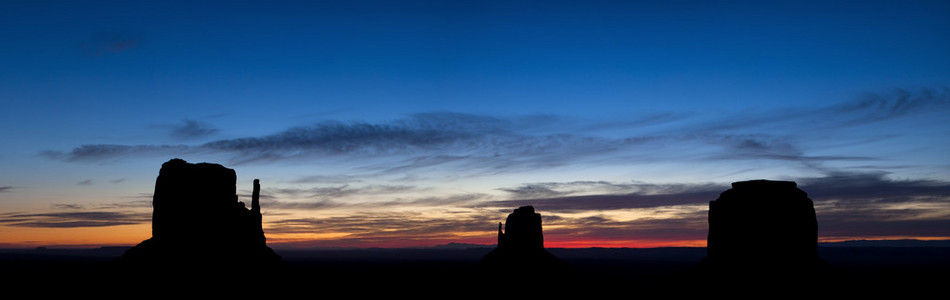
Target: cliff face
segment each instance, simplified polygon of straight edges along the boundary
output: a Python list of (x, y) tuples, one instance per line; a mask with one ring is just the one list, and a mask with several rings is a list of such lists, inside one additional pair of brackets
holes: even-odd
[(156, 181), (153, 204), (152, 237), (127, 251), (121, 259), (131, 262), (152, 262), (173, 263), (177, 262), (200, 263), (218, 263), (232, 261), (254, 261), (259, 262), (280, 261), (279, 257), (267, 245), (262, 227), (259, 200), (259, 181), (255, 179), (251, 209), (246, 208), (244, 203), (238, 201), (235, 171), (217, 164), (204, 163), (192, 164), (180, 159), (173, 159), (163, 164)]

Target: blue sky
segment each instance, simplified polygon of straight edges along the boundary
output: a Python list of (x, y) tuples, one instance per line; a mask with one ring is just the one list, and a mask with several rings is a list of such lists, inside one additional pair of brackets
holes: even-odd
[[(872, 197), (855, 192), (818, 202), (864, 214), (848, 215), (828, 208), (829, 223), (849, 230), (827, 232), (826, 237), (892, 236), (947, 237), (950, 233), (932, 228), (950, 220), (946, 189), (950, 176), (948, 111), (950, 100), (950, 4), (943, 1), (792, 1), (788, 2), (726, 1), (623, 2), (619, 1), (237, 1), (233, 2), (7, 1), (0, 4), (0, 95), (5, 116), (0, 122), (4, 144), (0, 151), (1, 243), (32, 243), (16, 233), (39, 228), (68, 227), (91, 237), (62, 243), (97, 243), (93, 231), (145, 223), (148, 197), (161, 163), (173, 157), (220, 163), (237, 170), (240, 187), (249, 187), (252, 178), (262, 178), (273, 213), (265, 227), (276, 236), (333, 230), (319, 225), (332, 218), (377, 219), (396, 224), (410, 215), (442, 215), (489, 224), (505, 216), (515, 200), (529, 200), (553, 222), (553, 234), (567, 240), (581, 220), (602, 220), (590, 228), (616, 228), (618, 223), (644, 225), (641, 201), (688, 211), (691, 217), (655, 217), (666, 220), (689, 220), (662, 233), (682, 239), (696, 238), (701, 207), (734, 181), (762, 178), (792, 180), (829, 190), (818, 182), (889, 187)], [(569, 197), (659, 195), (691, 200), (671, 206), (631, 197), (622, 208), (592, 205), (546, 211), (544, 206), (565, 207), (561, 201), (595, 201)], [(911, 210), (899, 220), (914, 219), (904, 232), (875, 232), (893, 226), (843, 222)], [(381, 241), (373, 232), (335, 232), (335, 237)], [(624, 232), (629, 236), (652, 236), (635, 225)]]

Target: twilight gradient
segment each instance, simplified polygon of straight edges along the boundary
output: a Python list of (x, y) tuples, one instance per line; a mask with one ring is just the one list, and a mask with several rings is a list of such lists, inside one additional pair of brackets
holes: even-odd
[(913, 238), (950, 239), (950, 44), (950, 3), (943, 1), (880, 1), (834, 2), (686, 1), (651, 3), (632, 1), (241, 1), (195, 3), (191, 1), (5, 1), (0, 4), (0, 136), (0, 247), (131, 245), (150, 236), (150, 197), (160, 164), (172, 158), (220, 163), (237, 171), (241, 198), (247, 200), (253, 178), (261, 178), (266, 235), (272, 247), (390, 247), (435, 245), (451, 242), (492, 243), (496, 226), (516, 206), (531, 204), (543, 215), (547, 247), (590, 247), (704, 246), (707, 205), (732, 182), (760, 178), (795, 181), (815, 200), (821, 240)]

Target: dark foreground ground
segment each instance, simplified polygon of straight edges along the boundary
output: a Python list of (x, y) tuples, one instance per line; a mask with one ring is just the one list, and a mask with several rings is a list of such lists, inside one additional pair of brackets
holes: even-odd
[(0, 269), (5, 289), (30, 291), (33, 296), (76, 294), (94, 294), (131, 296), (209, 293), (216, 295), (313, 295), (313, 299), (339, 299), (413, 295), (445, 299), (501, 296), (524, 293), (555, 298), (638, 298), (643, 295), (698, 296), (714, 288), (736, 293), (765, 292), (767, 297), (801, 293), (823, 293), (827, 296), (888, 295), (898, 296), (925, 295), (937, 291), (942, 299), (950, 285), (950, 247), (820, 247), (819, 255), (834, 270), (825, 274), (795, 274), (795, 280), (752, 275), (752, 279), (705, 275), (698, 277), (685, 276), (705, 255), (705, 248), (619, 248), (547, 249), (550, 253), (564, 261), (570, 271), (546, 271), (515, 269), (487, 269), (479, 267), (478, 261), (492, 248), (424, 249), (276, 250), (285, 263), (283, 267), (265, 270), (234, 268), (221, 273), (199, 267), (156, 270), (133, 270), (117, 267), (114, 262), (127, 248), (0, 250)]

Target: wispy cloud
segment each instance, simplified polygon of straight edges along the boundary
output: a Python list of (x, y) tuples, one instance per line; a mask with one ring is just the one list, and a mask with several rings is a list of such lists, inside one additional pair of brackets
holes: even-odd
[(727, 188), (715, 185), (699, 185), (697, 186), (683, 186), (681, 190), (674, 192), (654, 194), (641, 192), (618, 194), (599, 194), (534, 198), (493, 201), (486, 204), (491, 206), (512, 207), (527, 205), (532, 205), (536, 207), (543, 207), (546, 211), (561, 212), (577, 212), (659, 207), (663, 206), (686, 205), (703, 204), (715, 199), (718, 194)]
[(950, 196), (950, 182), (935, 180), (909, 179), (889, 179), (889, 173), (881, 171), (849, 172), (835, 171), (820, 177), (801, 178), (797, 180), (801, 188), (806, 190), (809, 194), (819, 198), (858, 201), (878, 200), (894, 202), (917, 201), (929, 199), (939, 200), (939, 198)]
[(753, 130), (763, 132), (775, 131), (776, 128), (793, 129), (806, 132), (818, 132), (830, 130), (838, 130), (892, 121), (912, 116), (950, 111), (950, 88), (940, 86), (936, 87), (908, 88), (896, 88), (888, 91), (862, 94), (854, 99), (817, 107), (791, 106), (758, 111), (738, 111), (726, 114), (722, 117), (710, 117), (696, 123), (687, 123), (691, 131), (701, 134), (714, 133), (724, 134)]
[[(150, 155), (163, 157), (193, 155), (218, 155), (233, 165), (282, 161), (315, 162), (323, 159), (360, 162), (363, 173), (400, 174), (416, 170), (442, 169), (477, 175), (536, 170), (575, 164), (608, 164), (665, 161), (671, 162), (696, 161), (714, 163), (755, 160), (780, 162), (826, 172), (825, 163), (874, 161), (883, 159), (875, 154), (839, 153), (823, 151), (823, 147), (846, 145), (854, 147), (864, 143), (876, 143), (900, 133), (858, 134), (837, 129), (907, 119), (911, 116), (950, 112), (950, 92), (946, 89), (903, 90), (817, 108), (790, 108), (752, 113), (741, 112), (704, 118), (682, 114), (658, 114), (623, 122), (611, 120), (583, 121), (547, 115), (505, 118), (457, 113), (425, 113), (380, 123), (328, 121), (291, 128), (269, 135), (217, 140), (197, 145), (138, 145), (92, 144), (80, 146), (70, 151), (43, 151), (44, 157), (70, 162), (101, 162), (127, 157)], [(183, 137), (208, 136), (216, 130), (199, 122), (186, 120), (178, 129)], [(589, 130), (592, 128), (611, 128), (603, 131)], [(321, 180), (329, 177), (313, 177), (308, 180)]]
[(662, 195), (672, 195), (691, 194), (697, 192), (707, 192), (722, 189), (723, 185), (715, 184), (659, 184), (640, 182), (581, 181), (580, 181), (571, 182), (555, 182), (527, 183), (515, 188), (501, 188), (500, 190), (509, 192), (513, 199), (534, 199), (566, 196), (589, 195), (647, 195), (651, 196)]
[(708, 134), (694, 137), (710, 146), (718, 147), (721, 151), (712, 151), (704, 157), (709, 160), (725, 160), (732, 161), (755, 160), (766, 160), (795, 162), (807, 167), (818, 169), (822, 169), (822, 163), (828, 162), (853, 161), (877, 161), (882, 159), (878, 157), (850, 155), (809, 155), (807, 150), (797, 144), (795, 138), (760, 134)]
[[(703, 184), (658, 184), (636, 183), (576, 182), (555, 183), (526, 184), (516, 188), (502, 189), (512, 193), (512, 200), (491, 201), (489, 205), (515, 207), (519, 205), (532, 204), (550, 211), (582, 211), (656, 207), (660, 206), (705, 204), (717, 198), (720, 193), (731, 187), (715, 183)], [(792, 180), (814, 200), (817, 205), (825, 205), (824, 209), (847, 210), (862, 207), (898, 207), (904, 204), (913, 205), (927, 203), (950, 206), (950, 182), (934, 180), (913, 180), (891, 179), (883, 172), (835, 172), (820, 177), (794, 178), (782, 178), (778, 180)], [(929, 216), (934, 215), (925, 211), (929, 206), (925, 205), (919, 213)], [(914, 214), (904, 214), (903, 218), (912, 218)]]
[[(384, 167), (390, 172), (449, 164), (471, 162), (508, 161), (518, 165), (541, 159), (550, 164), (555, 164), (569, 156), (598, 152), (618, 147), (609, 145), (617, 142), (608, 140), (569, 134), (528, 134), (520, 132), (521, 128), (513, 127), (514, 121), (482, 116), (453, 113), (431, 113), (417, 115), (387, 123), (373, 124), (358, 122), (324, 122), (310, 126), (297, 127), (269, 136), (214, 141), (200, 146), (204, 150), (233, 154), (235, 160), (245, 162), (345, 156), (350, 157), (377, 157), (381, 156), (401, 158), (401, 162)], [(494, 164), (488, 168), (499, 168), (501, 164)]]
[[(506, 216), (517, 206), (497, 206), (493, 202), (491, 206), (474, 209), (447, 209), (437, 213), (423, 212), (365, 211), (351, 215), (303, 218), (290, 218), (270, 223), (265, 231), (274, 236), (305, 234), (315, 234), (329, 236), (300, 243), (311, 246), (383, 246), (393, 244), (405, 245), (410, 242), (421, 245), (432, 245), (463, 241), (483, 243), (493, 243), (496, 236), (497, 224), (504, 221)], [(606, 215), (579, 217), (558, 211), (548, 210), (550, 206), (540, 205), (546, 241), (622, 241), (632, 245), (638, 240), (698, 240), (706, 238), (705, 213), (697, 209), (681, 209), (672, 213), (676, 208), (659, 208), (649, 209), (665, 217), (622, 220)]]
[(12, 186), (0, 186), (0, 193), (5, 192), (10, 192), (14, 190), (14, 187)]
[(145, 213), (122, 212), (104, 211), (92, 211), (90, 212), (65, 212), (43, 213), (9, 213), (0, 215), (0, 224), (8, 226), (23, 227), (62, 228), (95, 227), (141, 224), (151, 222), (151, 213)]
[(357, 183), (363, 181), (358, 176), (346, 175), (310, 175), (308, 176), (303, 176), (291, 181), (291, 183), (309, 183), (332, 184), (342, 184)]
[(377, 212), (375, 213), (361, 213), (345, 216), (286, 219), (271, 224), (264, 230), (277, 236), (283, 234), (308, 234), (317, 233), (330, 235), (334, 238), (321, 239), (302, 242), (308, 246), (339, 246), (384, 247), (388, 245), (397, 245), (402, 247), (415, 244), (422, 245), (432, 245), (442, 243), (453, 242), (477, 236), (487, 242), (491, 242), (499, 216), (493, 212), (457, 213), (446, 212), (438, 216), (430, 216), (413, 212)]
[(680, 214), (663, 218), (649, 218), (634, 220), (620, 220), (606, 216), (598, 216), (574, 218), (566, 217), (555, 218), (542, 216), (544, 223), (550, 228), (544, 231), (546, 240), (559, 240), (570, 241), (574, 240), (591, 241), (656, 241), (660, 240), (673, 241), (685, 241), (704, 240), (708, 232), (706, 211), (688, 210)]
[[(322, 210), (338, 208), (343, 208), (351, 210), (390, 210), (409, 207), (424, 207), (428, 208), (439, 207), (453, 207), (457, 206), (468, 207), (478, 206), (478, 202), (492, 198), (488, 195), (480, 193), (464, 193), (434, 196), (409, 196), (394, 194), (377, 193), (375, 194), (386, 196), (372, 201), (349, 201), (353, 200), (360, 200), (360, 196), (349, 198), (345, 197), (361, 194), (347, 192), (335, 197), (326, 194), (315, 197), (305, 189), (303, 198), (296, 196), (296, 200), (282, 200), (293, 197), (292, 194), (279, 194), (261, 204), (267, 209), (288, 210)], [(365, 192), (361, 195), (373, 195)]]
[(301, 198), (320, 199), (330, 199), (341, 198), (356, 195), (380, 195), (395, 194), (410, 191), (418, 190), (418, 188), (413, 186), (397, 185), (374, 185), (358, 186), (343, 185), (339, 186), (304, 188), (273, 188), (265, 189), (263, 192), (279, 197)]
[[(655, 238), (665, 235), (698, 237), (697, 233), (706, 231), (706, 209), (689, 211), (679, 216), (660, 216), (659, 210), (676, 207), (704, 208), (722, 192), (731, 187), (723, 185), (614, 183), (603, 182), (528, 183), (517, 188), (503, 189), (512, 193), (513, 200), (493, 201), (482, 203), (491, 207), (514, 207), (532, 205), (552, 217), (545, 218), (547, 224), (559, 225), (559, 234), (576, 235), (577, 228), (592, 236), (641, 236), (656, 233)], [(823, 176), (803, 178), (782, 178), (795, 181), (813, 200), (819, 220), (819, 229), (823, 237), (914, 236), (927, 236), (942, 237), (950, 235), (950, 197), (950, 182), (931, 180), (906, 180), (889, 178), (885, 172), (833, 172)], [(607, 216), (578, 218), (566, 216), (571, 214), (614, 211), (619, 210), (636, 210), (642, 212), (657, 210), (657, 219), (619, 220)], [(603, 189), (603, 187), (615, 188), (615, 193), (573, 195)]]
[(169, 134), (174, 138), (181, 140), (192, 140), (210, 137), (218, 133), (220, 130), (208, 123), (189, 119), (185, 119), (179, 124), (172, 126)]
[(348, 234), (378, 234), (382, 232), (399, 236), (406, 236), (407, 234), (418, 235), (475, 231), (484, 231), (491, 228), (499, 218), (496, 214), (485, 213), (477, 214), (466, 213), (453, 215), (449, 217), (433, 217), (413, 212), (381, 212), (379, 213), (362, 213), (349, 216), (338, 216), (322, 218), (306, 218), (282, 220), (274, 223), (275, 227), (269, 230), (276, 233), (340, 232)]
[(90, 57), (97, 57), (122, 53), (138, 48), (143, 44), (144, 38), (143, 34), (135, 32), (125, 31), (116, 31), (114, 32), (102, 32), (91, 35), (89, 38), (81, 41), (76, 44), (76, 50), (82, 55)]
[(883, 93), (868, 93), (857, 100), (833, 106), (828, 111), (835, 115), (848, 117), (835, 120), (838, 126), (853, 126), (868, 123), (881, 122), (920, 113), (938, 111), (945, 111), (950, 105), (950, 87), (907, 89), (899, 88)]
[(60, 210), (105, 210), (128, 209), (151, 208), (151, 200), (138, 200), (136, 201), (132, 201), (109, 203), (83, 204), (75, 203), (55, 203), (50, 205), (50, 208)]
[(519, 198), (537, 198), (558, 196), (567, 194), (571, 192), (557, 191), (552, 188), (552, 185), (557, 185), (550, 183), (537, 183), (535, 184), (528, 184), (513, 188), (501, 188), (501, 190), (508, 192)]
[(92, 144), (77, 147), (68, 152), (56, 151), (43, 151), (39, 153), (41, 157), (69, 162), (102, 162), (109, 161), (126, 157), (144, 155), (159, 155), (163, 156), (189, 153), (193, 148), (185, 145), (138, 145), (134, 146), (111, 144)]
[(68, 209), (70, 210), (83, 209), (85, 206), (81, 204), (60, 203), (59, 203), (55, 204), (53, 204), (50, 206), (54, 209)]
[(492, 169), (530, 165), (555, 165), (580, 157), (617, 150), (631, 143), (627, 140), (614, 140), (570, 134), (525, 134), (510, 126), (514, 121), (481, 116), (452, 113), (421, 114), (387, 123), (374, 124), (358, 122), (345, 123), (332, 121), (292, 128), (268, 136), (219, 140), (199, 145), (133, 145), (99, 144), (83, 145), (68, 152), (45, 151), (40, 154), (46, 157), (71, 162), (96, 162), (137, 155), (166, 155), (196, 153), (217, 153), (229, 156), (233, 164), (300, 159), (315, 159), (331, 157), (403, 157), (402, 163), (383, 167), (388, 172), (458, 163)]

